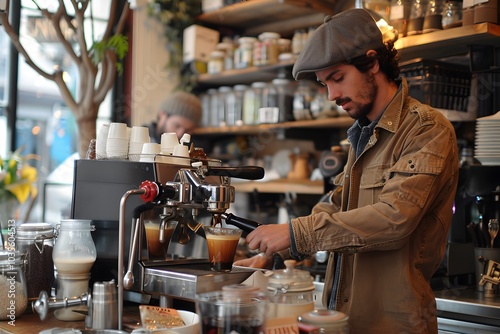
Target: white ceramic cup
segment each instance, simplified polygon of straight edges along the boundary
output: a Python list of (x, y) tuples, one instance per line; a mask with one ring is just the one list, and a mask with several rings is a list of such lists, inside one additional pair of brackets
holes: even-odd
[(149, 129), (148, 127), (138, 126), (133, 126), (131, 129), (130, 140), (131, 144), (132, 142), (141, 143), (148, 143), (150, 142)]
[(167, 133), (163, 133), (161, 136), (161, 153), (164, 154), (172, 154), (175, 146), (179, 144), (179, 141), (175, 132), (171, 132)]
[(160, 152), (160, 145), (156, 143), (144, 143), (143, 146), (142, 153), (145, 154), (159, 154)]
[(123, 123), (114, 122), (110, 123), (109, 128), (108, 138), (117, 138), (128, 139), (128, 134), (127, 125), (124, 123)]

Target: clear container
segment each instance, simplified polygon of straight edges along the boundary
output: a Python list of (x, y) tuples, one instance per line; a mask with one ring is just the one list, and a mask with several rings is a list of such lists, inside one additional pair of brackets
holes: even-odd
[(239, 69), (247, 68), (253, 66), (253, 51), (254, 43), (258, 40), (253, 37), (241, 37), (238, 41), (239, 45), (234, 52), (234, 68)]
[(218, 125), (218, 116), (217, 118), (218, 113), (219, 95), (217, 89), (213, 88), (207, 89), (207, 93), (209, 97), (209, 105), (207, 118), (208, 124), (208, 126), (215, 127), (219, 126)]
[(92, 226), (90, 220), (67, 219), (62, 221), (57, 225), (58, 233), (53, 252), (53, 260), (58, 273), (65, 275), (89, 273), (96, 259), (97, 254), (95, 245), (90, 232), (96, 229)]
[(27, 294), (29, 299), (37, 300), (41, 291), (45, 291), (50, 295), (54, 279), (54, 263), (52, 259), (54, 243), (54, 229), (52, 225), (47, 223), (24, 223), (19, 226), (16, 231), (16, 249), (21, 253), (26, 255), (26, 263), (25, 274), (27, 282)]
[(418, 34), (422, 34), (424, 20), (426, 12), (427, 0), (413, 0), (411, 8), (409, 20), (407, 30), (407, 35), (409, 36)]
[(286, 268), (282, 270), (275, 270), (268, 278), (268, 289), (270, 301), (270, 307), (269, 316), (274, 318), (293, 317), (298, 317), (303, 314), (314, 310), (314, 303), (313, 292), (315, 288), (312, 275), (308, 271), (295, 269), (295, 260), (287, 260), (285, 263)]
[(26, 309), (28, 303), (26, 279), (24, 274), (25, 264), (25, 256), (19, 252), (8, 250), (0, 250), (0, 316), (0, 320), (5, 320), (14, 321), (21, 316)]
[(221, 73), (224, 69), (224, 63), (225, 53), (222, 51), (215, 50), (210, 53), (208, 62), (207, 67), (207, 73), (210, 74), (217, 74)]
[(222, 86), (218, 88), (218, 97), (219, 95), (217, 114), (218, 126), (224, 126), (228, 125), (227, 123), (226, 114), (228, 111), (229, 107), (228, 102), (231, 103), (232, 97), (232, 88), (228, 86)]
[(201, 334), (216, 333), (265, 333), (265, 322), (268, 315), (267, 304), (268, 306), (268, 299), (264, 292), (255, 292), (247, 291), (241, 294), (234, 291), (224, 290), (198, 294), (196, 297), (196, 306), (197, 312), (200, 316)]
[(246, 85), (236, 85), (233, 87), (233, 91), (235, 99), (234, 111), (235, 125), (242, 125), (243, 123), (243, 114), (244, 98), (245, 92), (250, 88)]
[(303, 81), (299, 81), (299, 85), (294, 93), (293, 106), (293, 114), (295, 120), (303, 120), (312, 119), (312, 115), (310, 109), (310, 105), (312, 98), (312, 94), (310, 85), (307, 81), (301, 80)]
[(277, 98), (277, 105), (279, 109), (279, 113), (278, 122), (286, 122), (294, 120), (293, 113), (293, 86), (292, 82), (288, 79), (282, 78), (277, 78), (272, 80), (272, 84), (276, 88)]
[(246, 125), (253, 125), (258, 124), (258, 110), (262, 105), (262, 97), (263, 89), (266, 87), (267, 83), (263, 82), (254, 82), (245, 92), (243, 102), (243, 123)]
[(298, 319), (300, 323), (308, 325), (317, 328), (317, 330), (311, 333), (326, 334), (349, 334), (349, 327), (348, 323), (349, 317), (343, 313), (331, 310), (313, 310), (315, 311), (308, 312), (301, 315)]
[(234, 68), (234, 47), (233, 43), (227, 42), (221, 42), (216, 45), (216, 50), (224, 52), (223, 63), (223, 70), (230, 70)]
[(259, 35), (258, 38), (261, 43), (261, 62), (257, 65), (270, 65), (278, 63), (279, 48), (278, 47), (278, 41), (281, 37), (280, 34), (273, 32), (264, 32)]

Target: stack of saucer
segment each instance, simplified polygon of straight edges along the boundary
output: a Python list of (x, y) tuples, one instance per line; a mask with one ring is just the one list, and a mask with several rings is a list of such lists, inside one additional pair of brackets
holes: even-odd
[(127, 159), (128, 153), (129, 135), (129, 131), (126, 123), (120, 123), (114, 122), (110, 123), (106, 146), (106, 155), (107, 159)]
[(150, 143), (149, 128), (141, 126), (132, 126), (129, 142), (129, 147), (128, 154), (129, 160), (135, 161), (139, 161), (140, 159), (144, 143)]
[(493, 166), (500, 166), (500, 111), (493, 115), (484, 117), (482, 117), (477, 119), (476, 129), (475, 150), (475, 157), (482, 165)]

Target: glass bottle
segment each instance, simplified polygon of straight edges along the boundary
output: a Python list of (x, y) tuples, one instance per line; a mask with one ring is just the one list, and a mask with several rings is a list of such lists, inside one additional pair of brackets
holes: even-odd
[(421, 34), (423, 29), (424, 18), (425, 16), (427, 3), (426, 0), (413, 0), (411, 8), (410, 16), (408, 24), (407, 33), (408, 36), (419, 34)]
[(0, 250), (0, 306), (0, 320), (9, 320), (14, 321), (22, 315), (28, 304), (26, 277), (25, 279), (24, 268), (25, 258), (22, 253), (11, 250)]
[(422, 30), (423, 33), (427, 33), (443, 29), (442, 22), (442, 15), (444, 8), (444, 0), (429, 0), (427, 7)]
[(233, 87), (233, 91), (235, 99), (234, 111), (235, 125), (239, 126), (243, 124), (243, 118), (244, 100), (244, 96), (249, 87), (246, 85), (239, 84), (241, 85), (236, 85)]
[(218, 88), (218, 92), (219, 100), (218, 98), (217, 120), (217, 126), (221, 127), (227, 125), (226, 113), (227, 113), (229, 108), (228, 103), (228, 99), (231, 99), (230, 95), (232, 94), (232, 88), (228, 86), (221, 86)]
[(209, 105), (209, 114), (207, 117), (209, 126), (213, 127), (217, 127), (218, 125), (218, 115), (219, 95), (217, 89), (213, 88), (211, 88), (207, 90), (207, 94), (208, 94), (210, 98)]
[(251, 87), (254, 92), (254, 97), (253, 114), (254, 124), (259, 124), (259, 109), (264, 106), (264, 91), (267, 86), (267, 82), (258, 82), (260, 81), (252, 83)]
[(278, 122), (286, 122), (294, 120), (293, 113), (293, 90), (292, 83), (289, 79), (281, 78), (276, 78), (272, 80), (272, 83), (276, 89), (277, 97), (277, 105), (279, 109), (279, 113)]
[(41, 291), (46, 291), (49, 295), (54, 281), (54, 263), (52, 258), (54, 243), (54, 229), (51, 224), (45, 223), (24, 223), (19, 226), (16, 231), (16, 249), (21, 253), (26, 255), (26, 264), (25, 273), (27, 284), (27, 294), (29, 299), (34, 299), (38, 298)]
[(82, 274), (89, 273), (96, 259), (97, 254), (95, 245), (91, 236), (91, 231), (95, 230), (90, 220), (67, 219), (61, 221), (58, 227), (58, 235), (53, 250), (53, 260), (57, 270), (58, 274)]
[(273, 32), (264, 32), (258, 36), (259, 40), (261, 43), (261, 61), (259, 65), (269, 65), (276, 64), (278, 61), (279, 50), (278, 45), (278, 41), (280, 37), (280, 34)]
[(310, 108), (310, 103), (312, 98), (311, 94), (311, 90), (309, 84), (304, 80), (299, 82), (299, 85), (296, 90), (294, 94), (293, 105), (293, 114), (295, 120), (299, 120), (312, 119)]
[(242, 37), (238, 39), (239, 47), (235, 50), (234, 55), (234, 68), (239, 69), (247, 68), (253, 66), (253, 49), (254, 43), (258, 40), (253, 37)]

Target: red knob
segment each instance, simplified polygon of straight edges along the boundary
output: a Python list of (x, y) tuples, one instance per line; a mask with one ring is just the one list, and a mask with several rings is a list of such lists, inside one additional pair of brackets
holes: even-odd
[(150, 202), (152, 201), (158, 196), (159, 192), (159, 188), (157, 183), (152, 181), (147, 180), (142, 182), (139, 188), (145, 190), (145, 193), (140, 195), (140, 198), (145, 202)]

